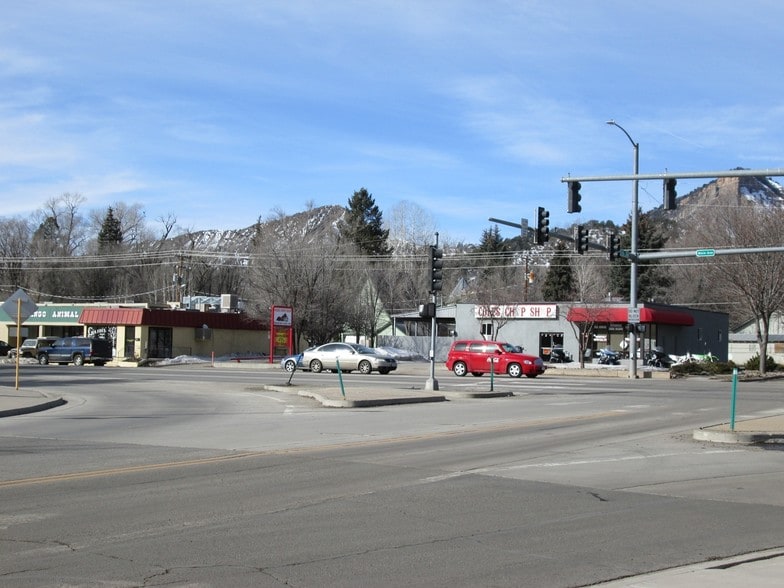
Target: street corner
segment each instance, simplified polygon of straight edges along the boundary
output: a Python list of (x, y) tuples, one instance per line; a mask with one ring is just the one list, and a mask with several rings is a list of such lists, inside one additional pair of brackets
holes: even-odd
[(774, 416), (743, 420), (734, 423), (728, 422), (701, 428), (694, 431), (693, 436), (694, 440), (719, 443), (742, 444), (754, 445), (759, 444), (784, 444), (784, 415), (776, 415)]
[(16, 416), (49, 410), (49, 409), (64, 405), (67, 401), (63, 398), (50, 395), (38, 391), (18, 390), (4, 387), (0, 389), (0, 418), (5, 417)]

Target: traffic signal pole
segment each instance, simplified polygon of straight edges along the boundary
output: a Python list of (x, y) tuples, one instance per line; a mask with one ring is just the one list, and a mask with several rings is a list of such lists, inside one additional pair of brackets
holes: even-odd
[(439, 234), (435, 232), (435, 245), (429, 246), (429, 265), (428, 269), (429, 285), (429, 290), (431, 297), (431, 306), (433, 310), (431, 318), (431, 329), (430, 362), (430, 373), (425, 385), (425, 389), (435, 391), (439, 389), (438, 381), (435, 376), (435, 354), (437, 338), (437, 293), (441, 291), (443, 286), (443, 250), (438, 248), (438, 238)]
[[(611, 120), (607, 123), (622, 130), (634, 147), (634, 168), (633, 175), (577, 177), (568, 176), (561, 179), (561, 183), (567, 183), (569, 190), (568, 208), (572, 207), (572, 194), (574, 186), (580, 186), (581, 182), (633, 180), (633, 188), (631, 226), (631, 251), (625, 257), (629, 258), (631, 263), (630, 284), (630, 299), (629, 314), (635, 322), (630, 317), (629, 326), (630, 378), (637, 378), (636, 336), (636, 326), (639, 314), (637, 309), (638, 265), (640, 260), (676, 257), (670, 253), (665, 253), (660, 257), (651, 257), (657, 254), (638, 254), (638, 219), (639, 215), (638, 194), (639, 180), (661, 180), (665, 182), (665, 199), (664, 206), (669, 209), (667, 199), (667, 181), (673, 179), (686, 179), (732, 177), (760, 177), (784, 175), (784, 168), (760, 170), (739, 170), (704, 172), (686, 172), (639, 175), (639, 144), (635, 142), (624, 128)], [(671, 190), (674, 190), (675, 184), (671, 184)], [(632, 326), (635, 332), (632, 336)]]

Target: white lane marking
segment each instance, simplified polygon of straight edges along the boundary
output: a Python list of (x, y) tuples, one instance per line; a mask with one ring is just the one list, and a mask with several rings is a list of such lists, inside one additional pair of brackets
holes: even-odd
[(727, 450), (712, 450), (701, 452), (691, 452), (685, 453), (681, 452), (675, 453), (667, 453), (636, 456), (630, 456), (610, 458), (601, 458), (581, 460), (577, 460), (565, 462), (547, 462), (539, 464), (526, 464), (493, 469), (504, 469), (508, 470), (557, 467), (566, 467), (580, 465), (586, 465), (602, 463), (610, 463), (639, 460), (666, 458), (667, 457), (678, 457), (688, 455), (704, 455), (721, 454), (742, 453), (745, 451), (738, 449), (729, 449)]
[(548, 462), (540, 464), (528, 464), (512, 466), (487, 467), (447, 473), (440, 475), (427, 477), (419, 481), (423, 483), (434, 483), (468, 475), (477, 475), (488, 474), (493, 475), (501, 471), (506, 471), (539, 468), (565, 467), (603, 463), (609, 463), (682, 456), (689, 455), (724, 454), (743, 453), (741, 449), (711, 450), (703, 452), (675, 453), (666, 453), (643, 456), (629, 456), (625, 457), (578, 460), (566, 462)]

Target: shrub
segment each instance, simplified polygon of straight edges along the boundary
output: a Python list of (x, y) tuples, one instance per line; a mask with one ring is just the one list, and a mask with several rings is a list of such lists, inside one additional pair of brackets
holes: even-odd
[[(760, 368), (760, 358), (759, 354), (752, 357), (746, 362), (745, 366), (747, 370), (751, 370), (758, 371)], [(765, 367), (767, 372), (775, 371), (778, 369), (778, 365), (775, 362), (772, 357), (766, 355)]]
[(674, 376), (701, 375), (708, 375), (710, 376), (724, 374), (731, 374), (736, 365), (732, 362), (687, 362), (682, 364), (671, 366), (671, 372)]

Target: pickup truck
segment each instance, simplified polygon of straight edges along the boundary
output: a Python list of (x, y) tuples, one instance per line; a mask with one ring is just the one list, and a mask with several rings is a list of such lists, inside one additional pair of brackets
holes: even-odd
[(67, 337), (58, 339), (49, 346), (40, 348), (37, 355), (39, 364), (44, 365), (51, 363), (65, 364), (72, 363), (77, 366), (81, 366), (88, 362), (97, 366), (101, 366), (112, 360), (112, 344), (110, 340), (84, 337)]

